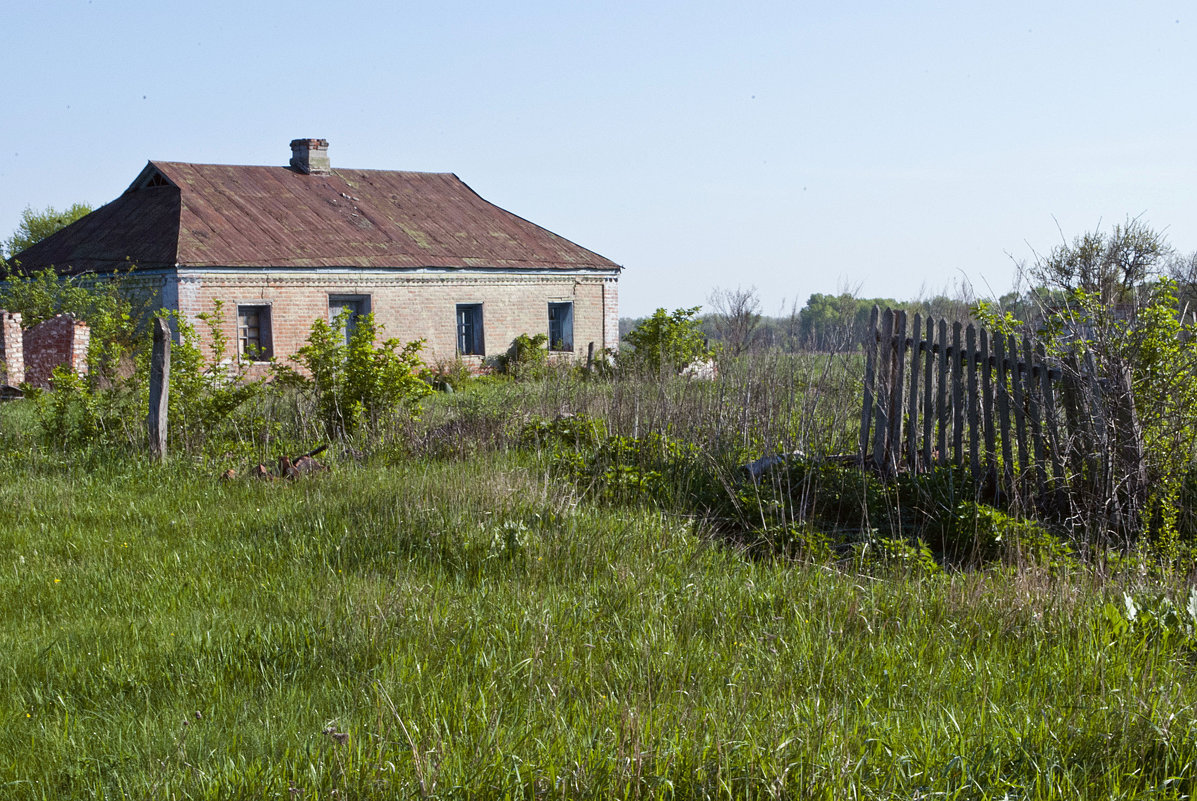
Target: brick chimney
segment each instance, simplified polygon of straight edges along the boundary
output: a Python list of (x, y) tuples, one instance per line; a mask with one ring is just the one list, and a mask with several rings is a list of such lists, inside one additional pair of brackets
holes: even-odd
[(331, 174), (331, 165), (327, 151), (329, 143), (324, 139), (294, 139), (289, 143), (293, 153), (290, 162), (290, 166), (297, 171), (306, 174)]

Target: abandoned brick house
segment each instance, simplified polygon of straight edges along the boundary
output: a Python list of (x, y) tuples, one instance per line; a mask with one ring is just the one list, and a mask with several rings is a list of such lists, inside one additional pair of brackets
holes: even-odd
[(326, 139), (292, 140), (290, 167), (215, 165), (151, 161), (122, 196), (15, 256), (23, 272), (52, 267), (63, 275), (103, 274), (132, 267), (132, 277), (157, 292), (160, 304), (193, 320), (223, 300), (225, 333), (244, 359), (287, 358), (303, 345), (316, 318), (334, 319), (343, 308), (352, 316), (372, 311), (384, 338), (426, 339), (423, 358), (430, 363), (459, 357), (475, 366), (507, 350), (516, 335), (544, 333), (559, 358), (585, 357), (592, 342), (596, 353), (618, 345), (618, 264), (485, 201), (453, 174), (331, 168)]

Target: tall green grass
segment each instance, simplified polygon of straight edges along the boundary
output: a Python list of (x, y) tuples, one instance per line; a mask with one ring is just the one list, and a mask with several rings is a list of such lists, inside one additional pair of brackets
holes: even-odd
[(163, 467), (102, 455), (55, 454), (10, 440), (0, 459), (6, 479), (0, 486), (0, 653), (0, 794), (15, 799), (512, 797), (1077, 798), (1186, 797), (1197, 773), (1197, 695), (1191, 653), (1173, 642), (1117, 634), (1101, 612), (1123, 590), (1088, 571), (859, 574), (848, 568), (750, 557), (709, 535), (699, 523), (643, 507), (591, 505), (519, 452), (489, 449), (416, 459), (383, 450), (362, 462), (343, 459), (332, 473), (293, 483), (220, 482), (209, 467), (181, 457)]

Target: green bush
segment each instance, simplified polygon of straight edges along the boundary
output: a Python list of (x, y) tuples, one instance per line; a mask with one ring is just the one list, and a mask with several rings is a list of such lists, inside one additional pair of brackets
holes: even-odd
[(713, 351), (707, 347), (699, 321), (694, 319), (701, 307), (675, 309), (672, 313), (660, 308), (623, 337), (632, 350), (620, 352), (620, 361), (634, 369), (654, 374), (664, 371), (679, 372), (696, 360), (713, 358)]
[(547, 335), (542, 333), (531, 336), (525, 333), (516, 337), (506, 353), (499, 356), (497, 360), (497, 366), (500, 372), (518, 379), (539, 379), (545, 377), (548, 366)]
[(378, 423), (383, 416), (402, 409), (414, 411), (419, 398), (431, 392), (429, 385), (419, 378), (422, 363), (419, 357), (424, 341), (418, 340), (403, 345), (396, 339), (389, 339), (375, 346), (376, 326), (372, 313), (358, 316), (346, 343), (342, 333), (348, 320), (346, 312), (331, 324), (320, 318), (314, 322), (306, 344), (297, 353), (295, 360), (307, 370), (306, 376), (287, 368), (286, 382), (308, 388), (313, 392), (319, 417), (329, 437), (351, 434), (365, 422)]

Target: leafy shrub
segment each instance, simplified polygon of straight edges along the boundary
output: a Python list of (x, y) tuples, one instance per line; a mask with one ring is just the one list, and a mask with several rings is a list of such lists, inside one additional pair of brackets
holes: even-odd
[(542, 333), (531, 336), (525, 333), (516, 337), (506, 353), (498, 356), (497, 365), (500, 372), (519, 379), (535, 379), (544, 377), (548, 368), (547, 334)]
[(632, 351), (621, 351), (620, 359), (634, 369), (650, 373), (666, 371), (677, 373), (695, 361), (713, 358), (713, 351), (707, 347), (699, 322), (695, 318), (701, 307), (675, 309), (672, 313), (660, 308), (625, 335), (624, 339), (631, 347)]
[(439, 391), (454, 392), (463, 389), (474, 377), (469, 365), (464, 362), (461, 357), (450, 360), (444, 358), (432, 365), (426, 366), (420, 371), (420, 377), (434, 389)]
[(1163, 593), (1152, 595), (1135, 595), (1124, 593), (1120, 603), (1110, 601), (1102, 606), (1100, 627), (1111, 641), (1123, 642), (1135, 647), (1155, 646), (1176, 648), (1188, 652), (1197, 651), (1197, 588), (1192, 588), (1183, 606)]
[(602, 421), (583, 414), (561, 415), (551, 420), (542, 418), (534, 419), (525, 424), (520, 433), (520, 442), (523, 447), (536, 449), (568, 447), (574, 449), (592, 449), (598, 445), (605, 436), (605, 427)]
[(856, 546), (855, 550), (858, 567), (862, 569), (877, 567), (907, 575), (932, 575), (942, 570), (930, 547), (921, 539), (911, 541), (897, 537), (891, 538), (875, 537)]
[(295, 360), (307, 370), (307, 377), (291, 369), (286, 374), (287, 382), (309, 388), (313, 391), (319, 417), (329, 436), (352, 434), (365, 421), (377, 422), (382, 415), (402, 408), (413, 409), (419, 398), (431, 392), (429, 385), (418, 377), (423, 364), (418, 356), (425, 342), (418, 340), (403, 345), (393, 337), (375, 346), (376, 327), (372, 313), (358, 316), (346, 343), (342, 333), (348, 320), (347, 310), (332, 323), (319, 318), (314, 322), (306, 344), (296, 353)]

